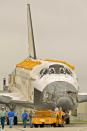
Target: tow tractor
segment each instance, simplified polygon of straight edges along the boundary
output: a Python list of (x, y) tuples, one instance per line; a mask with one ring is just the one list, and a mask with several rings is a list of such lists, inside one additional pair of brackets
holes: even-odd
[(61, 116), (60, 118), (58, 114), (56, 116), (56, 113), (54, 111), (50, 110), (37, 110), (39, 111), (35, 111), (32, 119), (32, 123), (34, 126), (35, 127), (43, 127), (47, 125), (48, 126), (54, 126), (52, 127), (60, 126), (64, 126), (64, 120)]

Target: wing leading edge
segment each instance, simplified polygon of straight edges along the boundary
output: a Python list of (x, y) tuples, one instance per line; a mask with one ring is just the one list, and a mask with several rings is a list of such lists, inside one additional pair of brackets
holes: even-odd
[(78, 93), (78, 101), (79, 103), (86, 102), (87, 102), (87, 93)]
[(20, 105), (25, 107), (34, 108), (34, 104), (26, 100), (21, 97), (17, 96), (17, 94), (13, 93), (1, 93), (0, 96), (0, 103), (3, 104), (9, 104)]

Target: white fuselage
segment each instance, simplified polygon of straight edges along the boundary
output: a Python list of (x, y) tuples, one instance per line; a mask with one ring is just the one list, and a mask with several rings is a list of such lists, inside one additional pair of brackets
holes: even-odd
[(70, 108), (72, 109), (73, 107), (77, 106), (77, 96), (79, 88), (78, 87), (78, 83), (77, 78), (73, 70), (72, 70), (67, 66), (61, 63), (59, 63), (43, 61), (41, 65), (37, 66), (32, 70), (30, 74), (32, 79), (32, 83), (33, 87), (42, 93), (42, 101), (47, 102), (52, 102), (56, 104), (57, 107), (57, 105), (61, 106), (63, 105), (64, 107), (64, 109), (67, 104), (71, 106)]

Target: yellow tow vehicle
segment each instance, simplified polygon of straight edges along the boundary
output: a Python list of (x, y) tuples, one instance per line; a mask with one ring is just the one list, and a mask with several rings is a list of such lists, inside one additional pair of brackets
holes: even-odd
[(63, 120), (62, 115), (60, 112), (55, 112), (51, 110), (37, 110), (39, 111), (35, 111), (35, 112), (32, 119), (32, 123), (34, 126), (35, 127), (39, 127), (37, 126), (44, 127), (46, 125), (57, 127), (55, 126), (63, 126), (64, 122), (64, 118)]
[(55, 124), (56, 122), (56, 115), (54, 111), (48, 110), (37, 110), (39, 111), (35, 111), (35, 112), (32, 119), (32, 123), (34, 126), (35, 127), (39, 127), (37, 126), (44, 127), (44, 125), (51, 125), (51, 126)]

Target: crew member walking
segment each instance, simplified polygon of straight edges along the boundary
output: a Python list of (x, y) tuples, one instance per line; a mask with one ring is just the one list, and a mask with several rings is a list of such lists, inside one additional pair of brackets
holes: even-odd
[(29, 114), (29, 120), (30, 128), (34, 127), (33, 126), (32, 123), (32, 118), (33, 114), (32, 109)]
[(22, 119), (24, 128), (26, 128), (27, 118), (28, 120), (28, 114), (26, 110), (24, 110), (24, 112), (22, 114)]
[(2, 107), (2, 111), (0, 115), (1, 119), (2, 130), (3, 129), (4, 129), (5, 122), (6, 112), (4, 107)]
[(8, 112), (9, 125), (9, 128), (12, 128), (13, 124), (14, 116), (14, 112), (12, 110)]
[(14, 125), (17, 125), (18, 123), (17, 112), (15, 112), (14, 115)]

